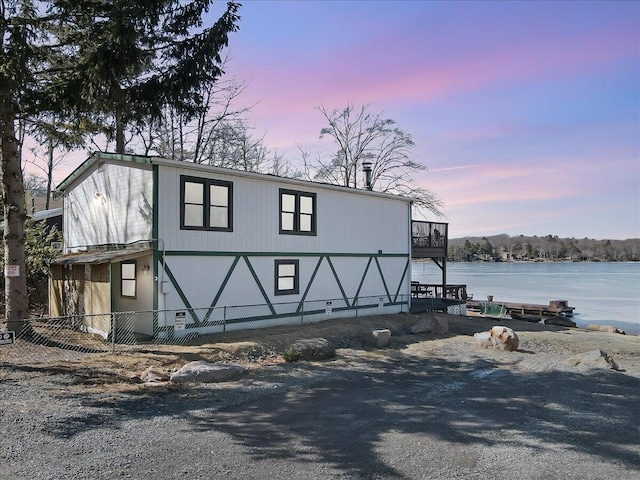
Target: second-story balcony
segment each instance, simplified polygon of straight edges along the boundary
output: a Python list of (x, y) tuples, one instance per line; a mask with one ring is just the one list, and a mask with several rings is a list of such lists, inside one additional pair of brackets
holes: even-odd
[(420, 221), (412, 221), (412, 258), (446, 258), (448, 242), (448, 223)]

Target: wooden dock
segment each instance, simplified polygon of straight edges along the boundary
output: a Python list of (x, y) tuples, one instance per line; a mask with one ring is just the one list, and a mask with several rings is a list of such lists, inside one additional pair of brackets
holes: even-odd
[(550, 301), (548, 305), (529, 304), (521, 303), (503, 302), (494, 300), (490, 302), (471, 300), (467, 300), (467, 309), (475, 311), (481, 311), (483, 304), (490, 303), (495, 305), (504, 307), (507, 314), (514, 313), (524, 315), (531, 315), (538, 316), (542, 319), (546, 316), (555, 316), (559, 315), (572, 316), (576, 307), (569, 307), (567, 300), (556, 300)]

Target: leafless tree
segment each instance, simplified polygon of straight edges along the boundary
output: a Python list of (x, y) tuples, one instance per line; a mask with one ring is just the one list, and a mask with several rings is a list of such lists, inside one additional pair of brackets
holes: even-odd
[(412, 176), (415, 172), (426, 170), (426, 166), (410, 158), (414, 143), (411, 135), (398, 128), (394, 120), (383, 117), (383, 113), (371, 113), (367, 105), (358, 107), (353, 103), (349, 103), (345, 108), (329, 110), (322, 106), (317, 108), (328, 125), (320, 131), (320, 139), (327, 138), (333, 142), (335, 148), (328, 157), (318, 154), (315, 158), (303, 151), (303, 163), (312, 170), (314, 179), (355, 188), (358, 186), (363, 162), (371, 162), (371, 186), (373, 190), (403, 195), (414, 198), (414, 205), (428, 210), (438, 216), (442, 215), (442, 201), (430, 191), (414, 184)]
[[(49, 209), (53, 186), (53, 176), (56, 168), (63, 164), (65, 157), (64, 151), (56, 148), (56, 143), (53, 139), (49, 139), (46, 144), (44, 153), (39, 146), (31, 148), (32, 158), (23, 160), (25, 163), (34, 166), (44, 174), (44, 178), (34, 174), (25, 176), (25, 188), (29, 189), (27, 181), (30, 177), (34, 180), (37, 178), (42, 179), (42, 187), (39, 192), (46, 198), (45, 203), (45, 209)], [(32, 196), (35, 193), (31, 192)]]
[(304, 178), (304, 173), (295, 167), (287, 160), (283, 154), (274, 150), (271, 152), (268, 160), (269, 164), (269, 173), (277, 176), (291, 178)]
[(246, 83), (238, 82), (234, 79), (220, 81), (208, 87), (203, 93), (204, 102), (207, 107), (190, 120), (174, 108), (165, 108), (162, 116), (143, 128), (139, 127), (132, 132), (132, 138), (128, 145), (140, 146), (139, 151), (143, 151), (146, 155), (153, 154), (181, 161), (187, 161), (206, 164), (211, 163), (210, 147), (220, 141), (221, 129), (226, 128), (241, 119), (247, 112), (251, 110), (252, 106), (236, 106), (238, 98), (246, 90)]

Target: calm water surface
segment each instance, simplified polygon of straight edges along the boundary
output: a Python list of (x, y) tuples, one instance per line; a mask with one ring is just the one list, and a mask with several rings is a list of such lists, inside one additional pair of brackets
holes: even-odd
[[(574, 322), (583, 327), (591, 323), (612, 324), (621, 327), (629, 333), (640, 333), (640, 262), (593, 263), (589, 262), (572, 263), (566, 262), (551, 262), (529, 263), (524, 262), (472, 263), (447, 262), (447, 284), (466, 284), (468, 293), (478, 300), (485, 300), (488, 295), (494, 295), (494, 301), (546, 304), (551, 300), (568, 300), (570, 306), (575, 307)], [(441, 283), (441, 270), (432, 262), (413, 262), (412, 280), (424, 283)]]

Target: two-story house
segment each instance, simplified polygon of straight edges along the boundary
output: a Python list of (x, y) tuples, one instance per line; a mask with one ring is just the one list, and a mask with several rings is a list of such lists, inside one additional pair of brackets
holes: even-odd
[(89, 315), (136, 311), (135, 331), (152, 337), (187, 332), (210, 333), (226, 329), (252, 328), (267, 320), (269, 325), (315, 320), (356, 315), (408, 311), (410, 299), (411, 239), (411, 198), (351, 188), (150, 157), (94, 153), (56, 188), (64, 197), (64, 254), (54, 262), (50, 287), (50, 312), (51, 316), (77, 315), (86, 317), (86, 330), (109, 336), (109, 322)]

